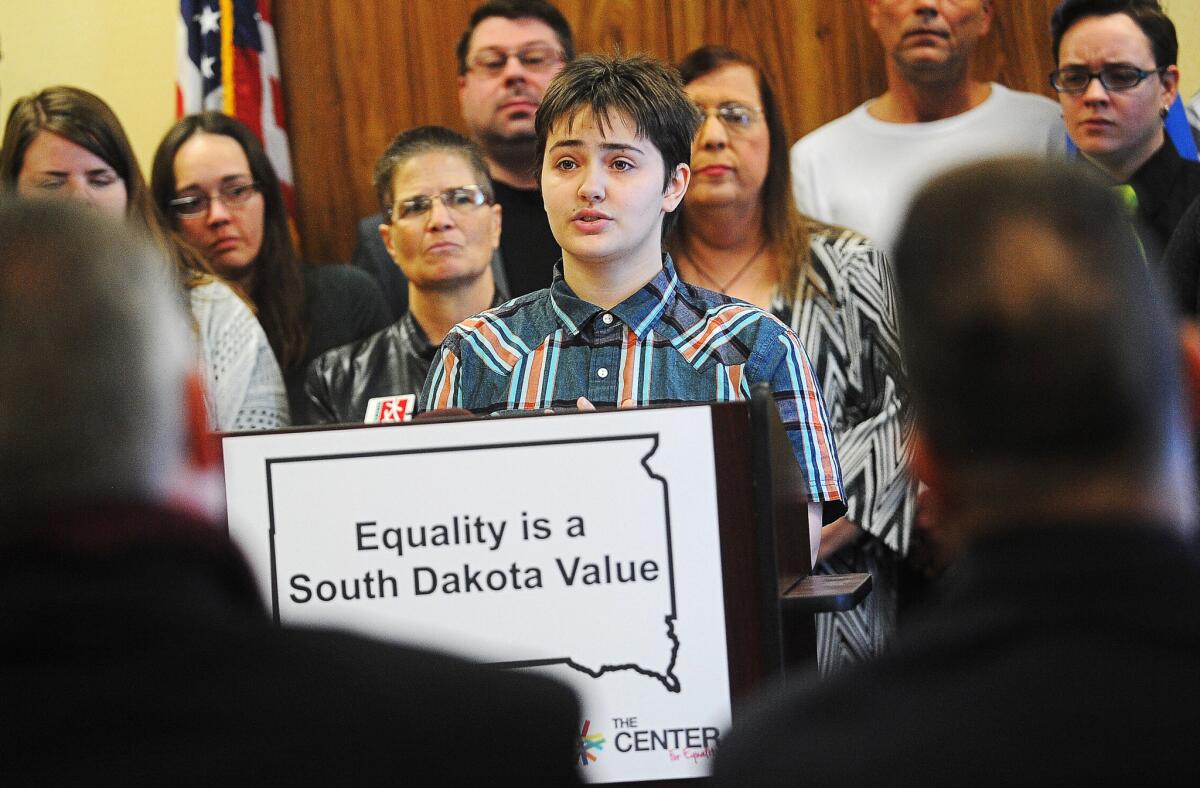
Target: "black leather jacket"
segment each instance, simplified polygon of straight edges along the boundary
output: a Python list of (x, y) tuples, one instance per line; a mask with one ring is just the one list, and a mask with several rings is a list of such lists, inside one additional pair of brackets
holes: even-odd
[(309, 364), (304, 385), (305, 412), (292, 420), (295, 424), (363, 423), (368, 401), (374, 397), (408, 394), (419, 395), (437, 349), (430, 341), (410, 312), (406, 312), (399, 320), (390, 326), (361, 340), (338, 347), (319, 356)]

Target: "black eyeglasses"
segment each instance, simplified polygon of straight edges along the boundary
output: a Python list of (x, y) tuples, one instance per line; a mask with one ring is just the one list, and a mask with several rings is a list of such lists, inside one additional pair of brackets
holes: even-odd
[(176, 216), (183, 218), (192, 218), (207, 214), (213, 200), (217, 199), (228, 208), (235, 208), (246, 203), (260, 190), (260, 184), (250, 181), (235, 181), (223, 185), (214, 192), (207, 194), (197, 191), (193, 193), (184, 193), (169, 201), (169, 206)]
[(726, 103), (714, 108), (707, 108), (696, 106), (705, 118), (715, 115), (731, 131), (744, 131), (750, 127), (758, 115), (763, 114), (763, 109), (759, 107), (750, 107), (734, 103)]
[(1093, 79), (1098, 79), (1105, 90), (1118, 92), (1134, 88), (1152, 74), (1161, 74), (1163, 68), (1145, 70), (1126, 64), (1104, 65), (1098, 72), (1093, 72), (1084, 67), (1071, 67), (1056, 69), (1049, 74), (1050, 85), (1058, 92), (1075, 94), (1085, 92)]
[(510, 57), (515, 57), (524, 68), (535, 73), (544, 73), (564, 62), (565, 56), (562, 51), (547, 45), (533, 45), (513, 52), (497, 48), (484, 49), (475, 54), (468, 63), (468, 69), (482, 76), (495, 77), (501, 75)]
[(421, 195), (401, 201), (392, 209), (387, 212), (390, 219), (399, 220), (419, 217), (431, 210), (435, 200), (440, 200), (447, 209), (461, 213), (493, 202), (481, 186), (472, 184), (445, 190), (435, 195)]

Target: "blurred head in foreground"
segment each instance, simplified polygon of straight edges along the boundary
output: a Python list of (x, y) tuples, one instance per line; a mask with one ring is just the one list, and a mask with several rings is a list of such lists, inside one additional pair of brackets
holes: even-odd
[[(903, 345), (917, 408), (916, 470), (934, 491), (948, 528), (961, 537), (1015, 523), (1101, 515), (1150, 514), (1177, 525), (1190, 522), (1194, 508), (1191, 457), (1190, 395), (1181, 383), (1180, 340), (1156, 283), (1141, 259), (1134, 232), (1112, 192), (1080, 169), (1041, 161), (1014, 159), (973, 164), (935, 179), (914, 200), (895, 255)], [(1195, 381), (1196, 341), (1184, 332), (1184, 371)]]
[(187, 414), (193, 396), (201, 396), (193, 373), (195, 357), (185, 316), (158, 247), (128, 226), (66, 201), (0, 200), (0, 359), (0, 494), (0, 511), (31, 510), (98, 501), (164, 502), (186, 465), (191, 441)]

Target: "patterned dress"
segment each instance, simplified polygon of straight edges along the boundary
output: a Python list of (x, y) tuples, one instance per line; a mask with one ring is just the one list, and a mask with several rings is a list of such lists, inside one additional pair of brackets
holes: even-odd
[(816, 573), (871, 572), (874, 583), (872, 593), (855, 610), (818, 616), (818, 664), (825, 675), (880, 652), (895, 630), (898, 564), (908, 551), (916, 499), (916, 485), (905, 469), (909, 435), (905, 422), (908, 396), (899, 354), (894, 285), (889, 262), (868, 240), (849, 230), (821, 227), (810, 235), (811, 265), (803, 268), (792, 304), (777, 295), (771, 310), (799, 336), (818, 377), (838, 446), (849, 518), (863, 529), (862, 537), (817, 566)]

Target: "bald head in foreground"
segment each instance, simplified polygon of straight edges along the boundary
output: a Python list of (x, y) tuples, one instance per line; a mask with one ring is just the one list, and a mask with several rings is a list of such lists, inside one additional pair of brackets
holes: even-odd
[(483, 784), (499, 777), (523, 784), (575, 785), (577, 704), (568, 689), (540, 677), (473, 666), (449, 657), (330, 631), (280, 629), (269, 622), (248, 569), (218, 522), (205, 515), (193, 490), (212, 462), (191, 334), (165, 261), (127, 230), (73, 205), (7, 201), (0, 195), (0, 548), (0, 784), (13, 784)]
[(890, 654), (822, 684), (796, 681), (738, 724), (716, 763), (723, 784), (1197, 784), (1200, 755), (1193, 743), (1200, 718), (1200, 568), (1190, 544), (1195, 520), (1190, 439), (1200, 368), (1200, 347), (1191, 331), (1180, 338), (1113, 194), (1082, 172), (1042, 162), (1006, 159), (961, 169), (934, 180), (913, 202), (895, 258), (902, 337), (917, 413), (914, 468), (937, 496), (946, 528), (963, 546), (943, 601), (900, 636)]

